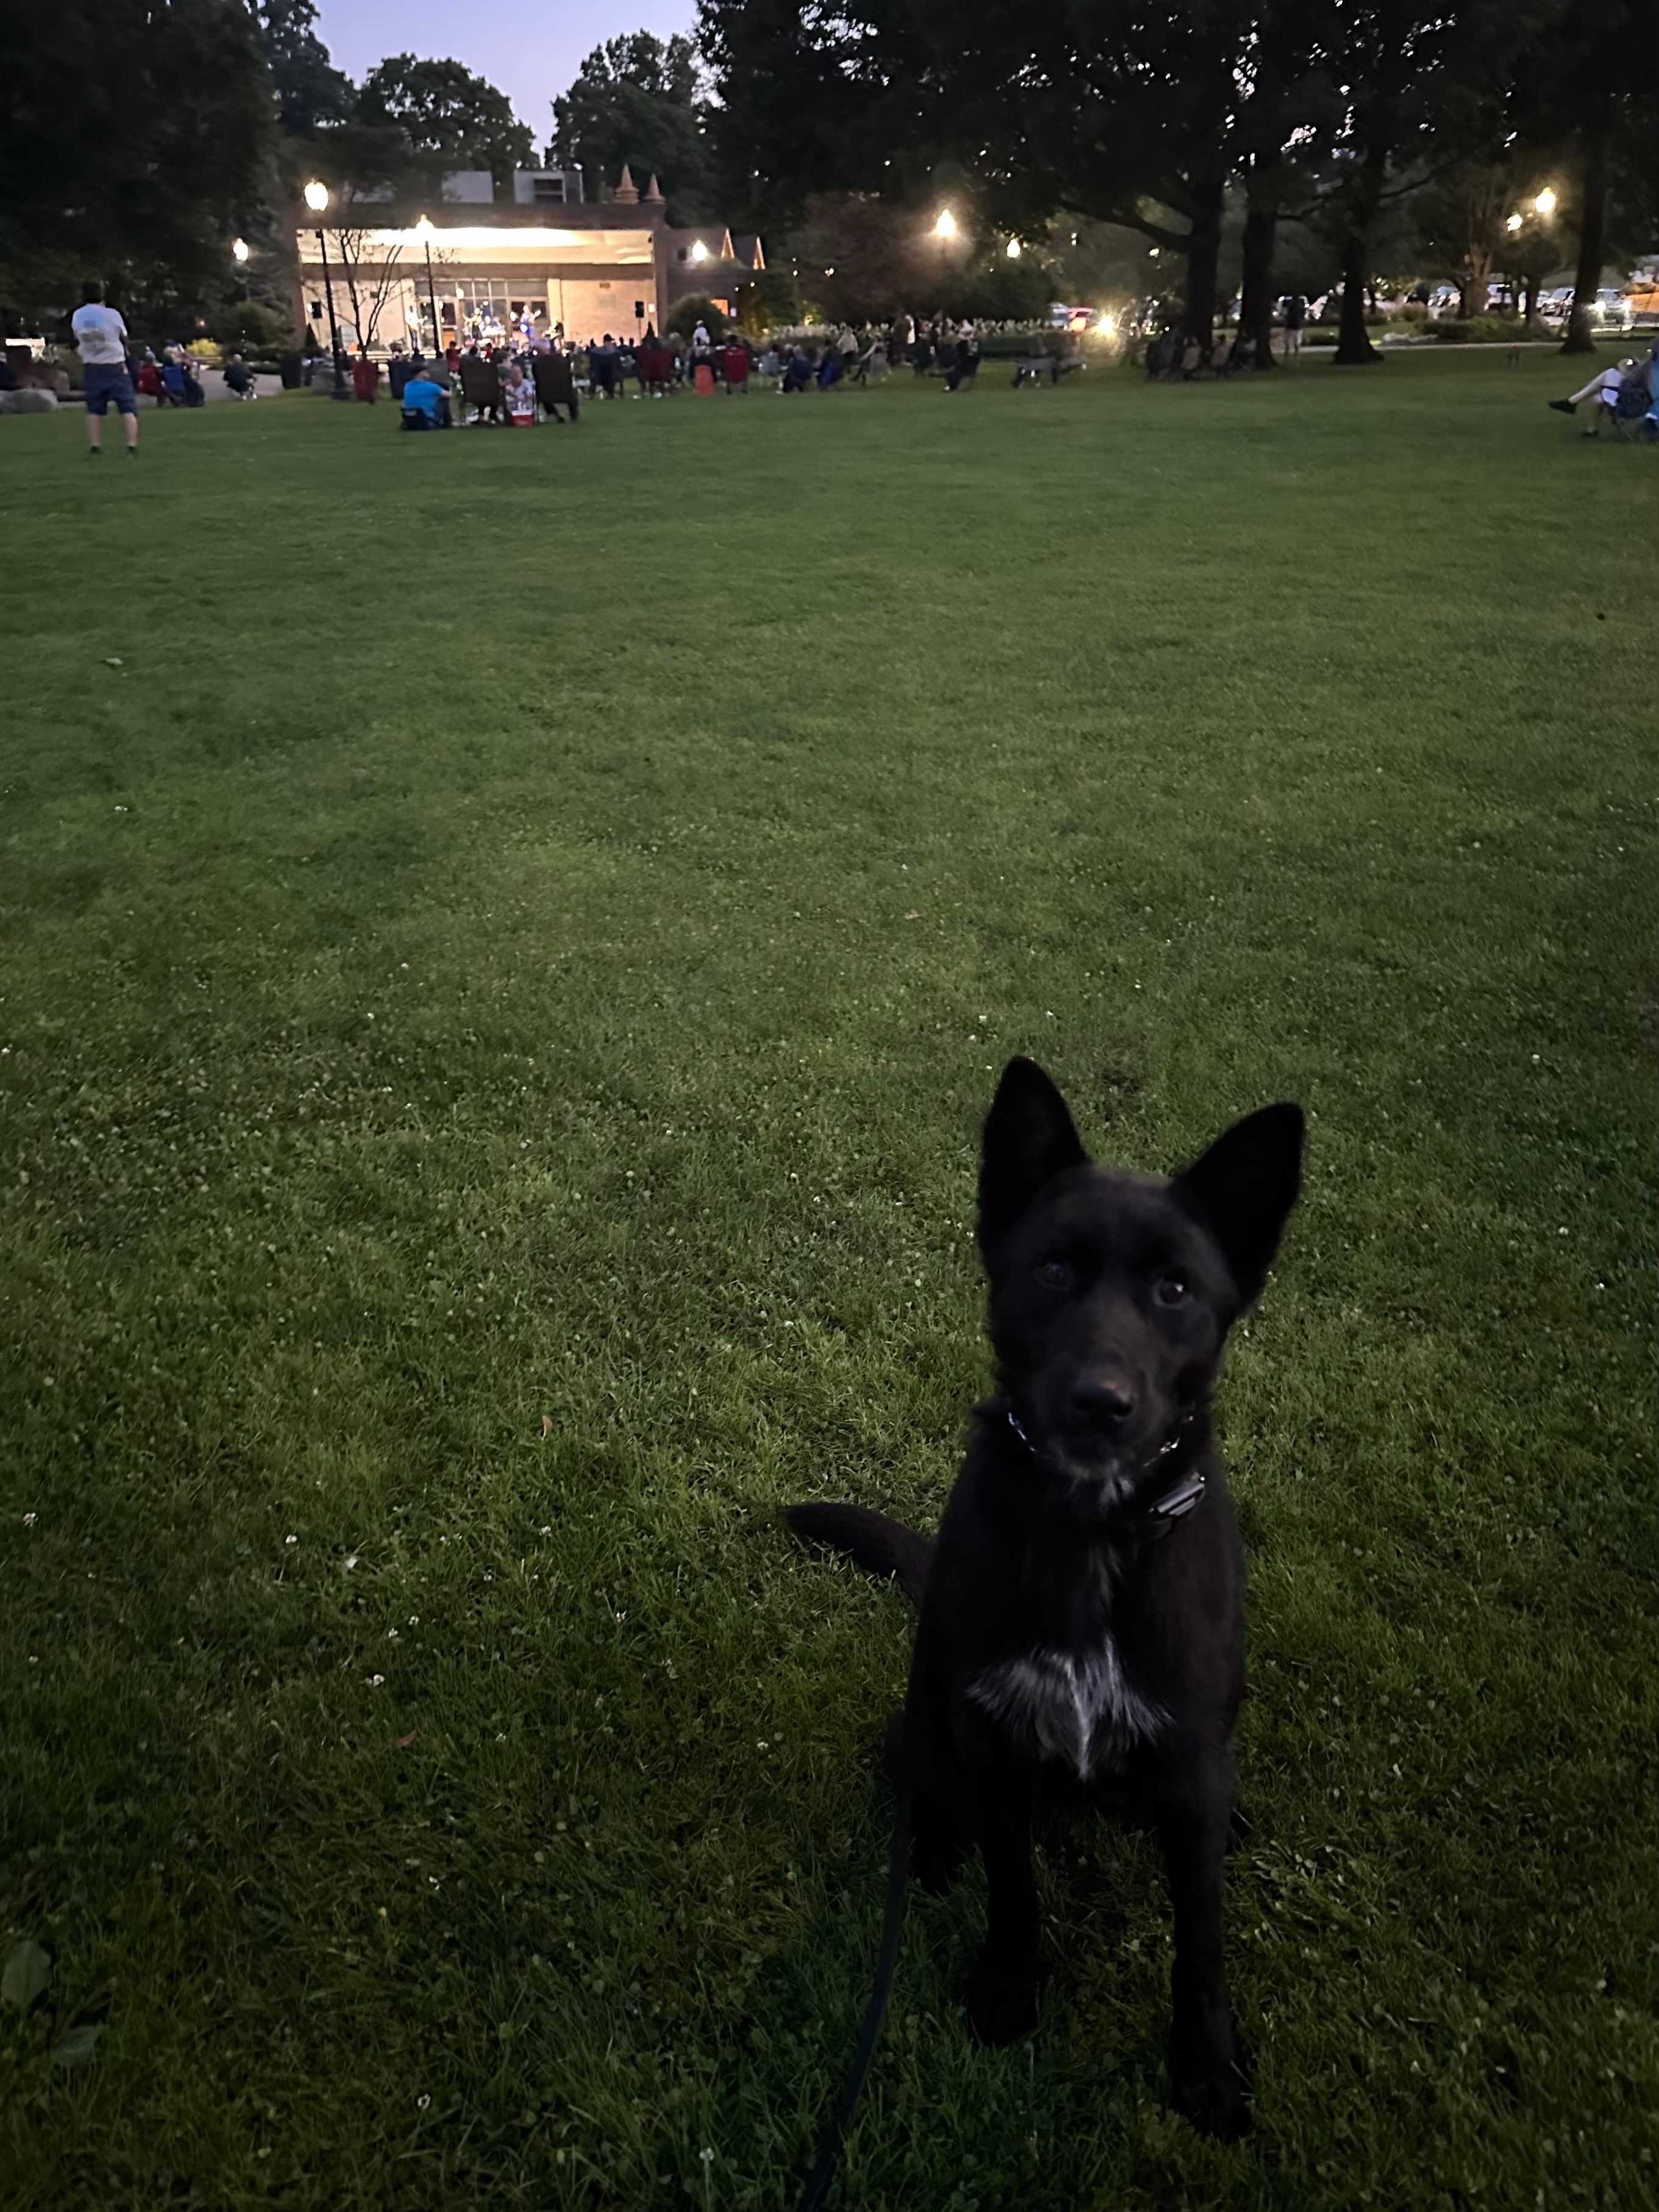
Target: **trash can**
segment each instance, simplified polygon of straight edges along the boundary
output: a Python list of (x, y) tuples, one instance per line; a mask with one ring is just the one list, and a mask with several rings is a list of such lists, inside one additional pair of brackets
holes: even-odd
[(352, 363), (352, 382), (356, 399), (373, 404), (376, 400), (380, 378), (380, 364), (371, 359), (358, 357)]

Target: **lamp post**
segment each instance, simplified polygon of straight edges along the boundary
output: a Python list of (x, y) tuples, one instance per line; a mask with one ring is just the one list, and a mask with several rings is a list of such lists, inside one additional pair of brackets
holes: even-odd
[(423, 213), (415, 225), (416, 234), (421, 239), (424, 251), (429, 305), (432, 320), (434, 359), (442, 353), (441, 340), (433, 279), (430, 242), (435, 228)]
[[(326, 255), (325, 232), (319, 223), (315, 231), (320, 252), (330, 328), (333, 379), (331, 397), (337, 400), (349, 400), (351, 397), (344, 379), (343, 357)], [(314, 179), (304, 186), (304, 200), (310, 210), (319, 216), (328, 208), (330, 194), (325, 185)]]
[[(941, 295), (944, 292), (947, 267), (948, 247), (957, 235), (957, 225), (952, 211), (946, 206), (941, 210), (933, 226), (933, 233), (939, 244)], [(944, 300), (941, 296), (940, 309), (944, 313)]]

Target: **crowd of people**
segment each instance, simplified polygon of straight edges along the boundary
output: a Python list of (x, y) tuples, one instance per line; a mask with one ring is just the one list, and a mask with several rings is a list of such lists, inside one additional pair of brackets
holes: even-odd
[[(580, 343), (568, 339), (562, 328), (463, 343), (453, 338), (435, 361), (394, 343), (387, 369), (387, 386), (408, 428), (447, 428), (456, 423), (527, 426), (538, 420), (578, 420), (582, 398), (601, 404), (625, 398), (665, 398), (680, 391), (745, 397), (756, 385), (786, 394), (876, 381), (905, 364), (918, 376), (938, 374), (952, 392), (976, 374), (980, 348), (974, 325), (935, 319), (930, 325), (902, 313), (881, 325), (843, 325), (825, 337), (772, 338), (759, 351), (734, 327), (715, 334), (702, 320), (688, 333), (646, 331), (635, 339), (609, 333)], [(378, 385), (377, 368), (356, 380), (360, 397), (373, 398)]]

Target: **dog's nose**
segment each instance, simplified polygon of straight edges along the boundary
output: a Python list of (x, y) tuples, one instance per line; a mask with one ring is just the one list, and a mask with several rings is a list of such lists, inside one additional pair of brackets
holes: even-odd
[(1134, 1413), (1135, 1396), (1126, 1377), (1112, 1372), (1084, 1376), (1074, 1386), (1071, 1396), (1073, 1411), (1082, 1420), (1102, 1426), (1115, 1426), (1125, 1421)]

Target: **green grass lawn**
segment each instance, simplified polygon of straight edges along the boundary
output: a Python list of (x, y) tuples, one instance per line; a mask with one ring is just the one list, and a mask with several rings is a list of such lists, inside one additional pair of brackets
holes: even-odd
[(1290, 1095), (1311, 1111), (1308, 1189), (1258, 1318), (1236, 1342), (1221, 1413), (1252, 1560), (1244, 1848), (1229, 1873), (1233, 1987), (1258, 2070), (1255, 2134), (1235, 2152), (1204, 2145), (1161, 2107), (1168, 1911), (1152, 1848), (1103, 1828), (1044, 1864), (1050, 1973), (1037, 2037), (997, 2054), (970, 2049), (951, 1995), (977, 1936), (982, 1888), (913, 1904), (893, 2010), (848, 2154), (848, 2207), (1067, 2212), (1120, 2206), (1491, 2212), (1658, 2203), (1659, 1953), (1652, 1455), (1654, 454), (1584, 442), (1544, 408), (1562, 365), (1486, 356), (1294, 369), (1247, 388), (918, 389), (590, 410), (577, 429), (401, 438), (390, 412), (299, 398), (143, 420), (142, 458), (86, 460), (77, 418), (0, 422), (8, 557), (0, 775), (0, 1954), (38, 1943), (52, 1978), (28, 2013), (0, 2006), (0, 2197), (8, 2208), (756, 2208), (787, 2204), (848, 2057), (876, 1950), (888, 1812), (874, 1755), (910, 1636), (901, 1600), (791, 1546), (775, 1509), (802, 1495), (856, 1497), (932, 1525), (987, 1367), (969, 1226), (976, 1123), (1007, 1054), (1041, 1057), (1109, 1158), (1171, 1166), (1251, 1105)]

